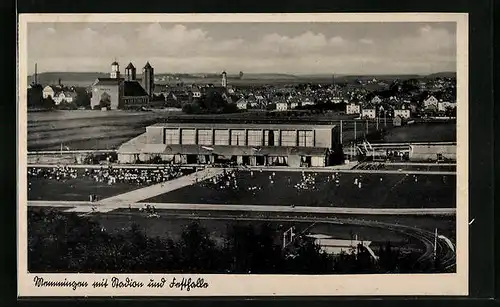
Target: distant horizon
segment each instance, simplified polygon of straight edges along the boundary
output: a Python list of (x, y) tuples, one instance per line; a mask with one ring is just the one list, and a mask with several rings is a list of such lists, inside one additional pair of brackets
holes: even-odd
[(296, 75), (333, 74), (340, 75), (361, 75), (410, 74), (425, 75), (446, 71), (456, 71), (457, 57), (456, 22), (306, 22), (294, 23), (280, 22), (230, 23), (208, 23), (204, 22), (178, 23), (161, 22), (121, 23), (91, 22), (84, 23), (72, 22), (44, 22), (28, 24), (28, 73), (34, 74), (34, 64), (38, 63), (38, 72), (90, 72), (109, 71), (111, 63), (116, 59), (121, 65), (121, 71), (131, 61), (139, 71), (149, 61), (156, 71), (175, 71), (188, 74), (204, 72), (210, 74), (225, 71), (237, 74), (241, 71), (245, 73), (277, 73)]
[[(435, 71), (437, 72), (423, 73), (390, 73), (392, 72), (384, 73), (361, 74), (353, 73), (334, 73), (330, 74), (326, 73), (294, 73), (272, 72), (249, 72), (243, 74), (245, 75), (273, 75), (304, 76), (327, 76), (332, 77), (367, 76), (380, 76), (403, 75), (413, 75), (424, 76), (436, 74), (456, 74), (456, 71)], [(99, 71), (41, 71), (43, 72), (38, 71), (38, 75), (45, 74), (109, 74), (109, 72)], [(164, 75), (178, 75), (182, 74), (193, 75), (216, 75), (221, 74), (216, 72), (155, 72), (155, 76)], [(228, 76), (237, 76), (239, 73), (239, 71), (234, 73), (225, 71)], [(31, 73), (28, 77), (33, 77), (35, 73)], [(138, 71), (137, 75), (138, 79), (141, 75)], [(123, 76), (124, 71), (120, 71)]]

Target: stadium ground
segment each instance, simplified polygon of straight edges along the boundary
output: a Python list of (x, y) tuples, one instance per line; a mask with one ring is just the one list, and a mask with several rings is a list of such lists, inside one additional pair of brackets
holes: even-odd
[[(28, 191), (28, 200), (43, 200), (66, 201), (88, 201), (90, 194), (96, 195), (98, 199), (103, 199), (146, 187), (152, 185), (144, 182), (140, 183), (131, 183), (117, 182), (111, 185), (106, 182), (98, 182), (88, 177), (83, 177), (86, 169), (77, 169), (78, 178), (60, 180), (32, 177), (28, 177), (29, 188)], [(185, 174), (192, 173), (192, 169), (184, 169), (181, 171)]]
[(144, 215), (135, 214), (131, 215), (118, 215), (108, 213), (104, 214), (93, 214), (91, 218), (101, 224), (107, 231), (114, 232), (121, 232), (127, 229), (134, 223), (138, 225), (148, 236), (155, 237), (156, 236), (178, 240), (184, 228), (193, 221), (196, 221), (209, 232), (211, 237), (215, 239), (217, 243), (224, 244), (223, 239), (227, 232), (235, 225), (250, 225), (254, 227), (258, 230), (263, 224), (269, 224), (275, 231), (275, 239), (277, 244), (280, 244), (283, 232), (294, 225), (297, 233), (307, 231), (313, 234), (319, 234), (331, 236), (338, 239), (350, 240), (351, 236), (358, 236), (358, 240), (371, 241), (374, 246), (390, 241), (393, 245), (404, 245), (408, 247), (423, 248), (418, 240), (416, 240), (411, 237), (395, 231), (387, 229), (372, 227), (355, 225), (331, 223), (317, 223), (310, 221), (305, 222), (289, 221), (284, 219), (271, 221), (241, 218), (236, 220), (231, 218), (223, 217), (216, 219), (213, 218), (193, 217), (192, 218), (167, 216), (163, 215), (159, 218), (148, 218)]
[[(361, 174), (343, 173), (338, 174), (339, 184), (337, 185), (331, 174), (320, 173), (310, 176), (315, 178), (314, 183), (307, 184), (300, 187), (295, 187), (302, 182), (302, 172), (274, 172), (257, 172), (241, 171), (236, 173), (237, 187), (222, 188), (211, 180), (205, 181), (145, 200), (143, 202), (160, 203), (188, 203), (273, 205), (318, 206), (327, 206), (361, 208), (450, 208), (456, 207), (456, 176), (430, 175), (416, 175), (416, 181), (414, 175), (398, 174), (375, 174), (365, 173)], [(353, 183), (357, 177), (362, 183), (361, 189)]]
[[(264, 219), (315, 220), (313, 219), (352, 220), (373, 221), (385, 223), (405, 225), (433, 232), (437, 227), (440, 233), (451, 239), (455, 238), (456, 220), (454, 216), (432, 216), (428, 215), (424, 216), (382, 215), (366, 215), (358, 214), (354, 215), (346, 214), (328, 214), (306, 213), (252, 212), (248, 211), (244, 212), (224, 211), (208, 211), (198, 210), (194, 211), (178, 210), (167, 210), (157, 209), (158, 214), (162, 217), (168, 217), (174, 219), (194, 219), (201, 217), (216, 219), (230, 219), (236, 221), (243, 219), (250, 219), (255, 220)], [(134, 220), (136, 216), (145, 216), (136, 209), (117, 209), (104, 214), (107, 216), (123, 217), (123, 219)], [(29, 207), (35, 209), (41, 207)]]
[(97, 182), (89, 178), (83, 178), (69, 179), (62, 181), (52, 180), (40, 178), (29, 178), (28, 182), (31, 183), (28, 193), (28, 200), (50, 200), (73, 201), (88, 201), (91, 194), (96, 195), (98, 199), (101, 199), (118, 195), (127, 192), (141, 188), (147, 185), (139, 185), (123, 183), (116, 183), (112, 185), (109, 185), (105, 182)]

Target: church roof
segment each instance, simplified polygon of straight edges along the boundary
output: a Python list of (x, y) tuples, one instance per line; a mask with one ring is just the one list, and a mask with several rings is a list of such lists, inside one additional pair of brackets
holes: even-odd
[(149, 60), (144, 67), (146, 69), (151, 69), (152, 67), (149, 62)]
[(110, 65), (119, 65), (117, 61), (115, 61)]
[(122, 79), (124, 78), (118, 78), (120, 79), (114, 78), (97, 78), (93, 85), (119, 85), (119, 82), (124, 80)]
[(124, 96), (148, 96), (148, 95), (142, 86), (136, 81), (125, 81), (124, 84)]
[(126, 68), (127, 69), (135, 69), (134, 65), (130, 62)]

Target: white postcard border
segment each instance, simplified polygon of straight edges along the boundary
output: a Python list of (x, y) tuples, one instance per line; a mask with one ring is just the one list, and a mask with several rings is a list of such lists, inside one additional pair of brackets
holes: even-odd
[[(462, 13), (372, 13), (326, 14), (319, 14), (19, 14), (18, 55), (18, 81), (19, 101), (17, 105), (18, 132), (18, 202), (17, 206), (18, 232), (17, 258), (18, 262), (18, 295), (23, 297), (54, 296), (275, 296), (358, 296), (401, 295), (415, 296), (422, 295), (468, 295), (468, 40), (468, 14)], [(453, 274), (342, 275), (218, 275), (160, 274), (30, 274), (27, 268), (27, 25), (32, 22), (235, 22), (430, 22), (457, 22), (457, 212), (456, 216), (457, 224), (457, 272)], [(159, 281), (163, 276), (169, 284), (174, 276), (178, 279), (186, 278), (203, 279), (208, 284), (208, 288), (194, 288), (189, 291), (166, 287), (160, 289), (146, 288), (92, 288), (92, 282), (112, 277), (127, 278), (147, 284), (151, 278)], [(90, 286), (83, 288), (57, 288), (35, 287), (34, 282), (35, 275), (50, 280), (62, 280), (87, 281)]]

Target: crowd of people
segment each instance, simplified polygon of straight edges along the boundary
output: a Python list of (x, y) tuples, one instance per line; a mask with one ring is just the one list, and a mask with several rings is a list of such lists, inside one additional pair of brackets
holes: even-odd
[(57, 166), (50, 168), (28, 168), (28, 178), (40, 178), (52, 180), (63, 181), (79, 178), (87, 178), (97, 182), (106, 183), (110, 185), (118, 183), (123, 183), (140, 185), (162, 183), (182, 176), (185, 172), (179, 166), (159, 166), (155, 168), (113, 168), (112, 166), (106, 167), (78, 170), (80, 169), (64, 166)]
[(226, 170), (228, 169), (224, 169), (222, 173), (215, 176), (211, 178), (211, 179), (207, 184), (211, 187), (216, 189), (225, 190), (230, 189), (235, 190), (239, 188), (239, 187), (236, 175), (236, 170), (232, 169)]

